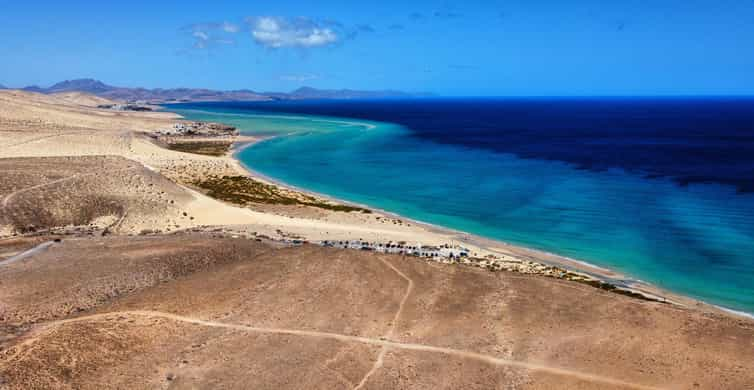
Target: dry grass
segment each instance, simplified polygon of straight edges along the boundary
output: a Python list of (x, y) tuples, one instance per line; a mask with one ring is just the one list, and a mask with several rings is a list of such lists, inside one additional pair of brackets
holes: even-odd
[(368, 209), (346, 205), (329, 203), (308, 195), (299, 193), (293, 194), (281, 191), (277, 186), (263, 183), (246, 176), (211, 176), (202, 180), (198, 180), (191, 184), (205, 190), (208, 196), (243, 206), (251, 204), (296, 205), (309, 206), (333, 211), (371, 213)]
[(198, 141), (194, 142), (190, 141), (182, 141), (180, 142), (175, 142), (167, 143), (167, 148), (173, 150), (189, 153), (219, 157), (227, 154), (233, 142), (223, 141)]

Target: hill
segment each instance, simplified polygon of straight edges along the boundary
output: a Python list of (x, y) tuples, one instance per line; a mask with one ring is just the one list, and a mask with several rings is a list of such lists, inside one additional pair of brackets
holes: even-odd
[(77, 91), (75, 92), (62, 92), (52, 93), (51, 96), (65, 102), (73, 104), (91, 107), (96, 107), (102, 105), (114, 105), (118, 103), (117, 101), (100, 97), (90, 93)]
[[(586, 286), (532, 276), (423, 262), (409, 257), (323, 248), (310, 245), (284, 248), (227, 234), (186, 232), (171, 235), (64, 238), (60, 243), (48, 242), (18, 261), (11, 256), (0, 269), (4, 318), (0, 323), (0, 374), (7, 389), (227, 388), (324, 389), (488, 389), (492, 388), (553, 389), (750, 388), (754, 375), (751, 322), (621, 297)], [(41, 237), (0, 242), (0, 251), (23, 251), (46, 239)]]
[(90, 94), (105, 93), (118, 88), (107, 85), (100, 81), (92, 79), (78, 79), (76, 80), (68, 80), (55, 84), (46, 90), (47, 93), (55, 93), (76, 91), (81, 92), (92, 93)]
[(68, 80), (57, 83), (48, 88), (39, 87), (35, 85), (22, 88), (26, 91), (50, 94), (68, 92), (82, 92), (92, 94), (107, 99), (132, 102), (136, 101), (154, 103), (210, 101), (252, 101), (302, 99), (357, 99), (410, 97), (427, 95), (416, 95), (404, 92), (387, 90), (381, 91), (366, 91), (345, 89), (335, 90), (324, 90), (307, 87), (297, 89), (289, 93), (281, 92), (268, 92), (260, 93), (247, 89), (225, 91), (196, 88), (174, 88), (166, 89), (158, 88), (154, 89), (123, 87), (118, 87), (106, 84), (97, 79), (82, 79)]
[(156, 103), (192, 101), (220, 101), (243, 100), (251, 101), (256, 100), (268, 100), (269, 98), (247, 90), (233, 91), (217, 91), (205, 89), (178, 88), (170, 89), (154, 89), (119, 87), (106, 84), (98, 80), (90, 79), (77, 79), (59, 82), (48, 88), (42, 88), (38, 86), (30, 86), (22, 89), (26, 91), (50, 94), (69, 92), (82, 92), (98, 96), (105, 99), (128, 101), (140, 101)]

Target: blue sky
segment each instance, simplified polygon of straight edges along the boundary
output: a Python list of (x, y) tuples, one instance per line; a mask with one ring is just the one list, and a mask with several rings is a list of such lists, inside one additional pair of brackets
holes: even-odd
[(668, 95), (754, 94), (754, 0), (718, 1), (671, 0), (657, 1), (385, 1), (378, 2), (328, 1), (222, 2), (196, 1), (166, 2), (131, 0), (125, 2), (93, 1), (0, 1), (0, 84), (16, 87), (34, 84), (45, 86), (64, 79), (91, 77), (119, 86), (170, 87), (174, 86), (285, 91), (304, 85), (325, 88), (390, 89), (433, 92), (444, 95)]

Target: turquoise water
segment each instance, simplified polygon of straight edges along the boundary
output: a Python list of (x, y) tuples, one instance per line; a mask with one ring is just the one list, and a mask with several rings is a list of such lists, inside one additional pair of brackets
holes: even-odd
[(597, 171), (581, 169), (564, 162), (519, 157), (515, 155), (449, 144), (441, 144), (412, 136), (411, 130), (395, 124), (364, 120), (238, 110), (225, 107), (177, 111), (190, 119), (216, 121), (238, 126), (246, 135), (277, 135), (244, 150), (237, 155), (243, 163), (255, 170), (286, 183), (343, 199), (387, 210), (415, 219), (570, 257), (613, 269), (670, 290), (733, 309), (754, 314), (754, 195), (738, 193), (733, 186), (703, 184), (681, 186), (669, 179), (647, 177), (615, 169)]

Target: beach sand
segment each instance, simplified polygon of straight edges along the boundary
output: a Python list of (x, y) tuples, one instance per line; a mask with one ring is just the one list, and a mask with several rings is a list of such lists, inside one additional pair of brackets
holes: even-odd
[[(181, 185), (186, 185), (212, 175), (250, 175), (231, 155), (216, 157), (165, 150), (146, 135), (171, 126), (177, 121), (175, 115), (168, 113), (133, 113), (91, 109), (69, 103), (68, 99), (22, 92), (2, 91), (0, 95), (0, 147), (3, 151), (2, 157), (9, 158), (116, 155), (138, 162)], [(208, 197), (195, 190), (183, 188), (187, 196), (180, 200), (180, 208), (195, 218), (183, 224), (182, 228), (211, 225), (236, 226), (242, 230), (276, 237), (278, 229), (311, 240), (331, 240), (402, 241), (432, 245), (457, 242), (454, 234), (437, 232), (415, 224), (400, 222), (395, 218), (377, 213), (369, 214), (334, 212), (317, 208), (275, 206), (252, 209), (237, 207)], [(143, 230), (168, 231), (172, 226), (152, 220), (145, 220), (122, 226), (120, 233), (137, 233)], [(252, 136), (235, 140), (247, 144), (254, 141)], [(477, 252), (485, 252), (480, 248), (475, 248)]]

